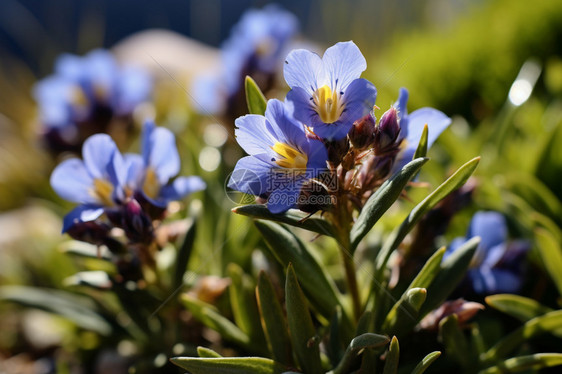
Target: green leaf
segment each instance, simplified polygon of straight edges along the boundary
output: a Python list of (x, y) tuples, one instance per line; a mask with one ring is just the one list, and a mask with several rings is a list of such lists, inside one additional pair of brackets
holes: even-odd
[(173, 290), (178, 289), (183, 283), (183, 279), (187, 266), (193, 250), (197, 228), (197, 223), (196, 218), (193, 218), (190, 225), (185, 234), (182, 244), (179, 249), (176, 257), (176, 261), (173, 278)]
[(342, 359), (336, 368), (330, 373), (335, 374), (340, 374), (347, 373), (353, 361), (362, 350), (369, 348), (378, 348), (387, 344), (390, 340), (388, 336), (371, 333), (365, 333), (354, 338), (350, 343)]
[(414, 154), (413, 159), (415, 159), (426, 156), (428, 148), (428, 126), (427, 122), (424, 126), (420, 140), (417, 148)]
[(442, 262), (440, 270), (431, 284), (427, 289), (427, 299), (421, 309), (419, 314), (420, 318), (432, 310), (438, 307), (451, 293), (457, 286), (464, 277), (480, 241), (479, 236), (471, 239), (455, 250), (447, 259)]
[(442, 259), (446, 250), (446, 247), (442, 247), (435, 252), (426, 262), (418, 274), (411, 283), (407, 289), (420, 288), (427, 288), (431, 284), (435, 277), (438, 273), (441, 267)]
[(246, 100), (248, 108), (250, 114), (264, 115), (266, 110), (266, 104), (267, 102), (265, 97), (256, 83), (250, 76), (246, 76), (245, 81)]
[(382, 216), (398, 198), (406, 185), (428, 160), (427, 158), (420, 158), (412, 161), (406, 165), (398, 172), (394, 174), (391, 178), (384, 182), (381, 186), (367, 201), (351, 230), (350, 236), (351, 240), (351, 251), (353, 251), (362, 239), (371, 229)]
[(286, 293), (286, 305), (288, 322), (291, 339), (298, 363), (301, 369), (306, 373), (314, 374), (318, 373), (322, 373), (318, 339), (307, 305), (306, 299), (299, 285), (293, 266), (288, 264), (285, 289)]
[(176, 357), (171, 359), (172, 363), (188, 371), (192, 374), (277, 374), (281, 374), (288, 370), (284, 366), (269, 359), (259, 357), (227, 358), (204, 358), (182, 357)]
[(540, 353), (531, 355), (515, 357), (508, 359), (497, 365), (486, 369), (479, 372), (479, 374), (494, 374), (509, 373), (521, 371), (536, 370), (543, 368), (562, 365), (562, 353)]
[(260, 321), (260, 317), (255, 292), (255, 286), (252, 278), (245, 274), (240, 266), (234, 263), (230, 263), (227, 267), (227, 275), (231, 278), (231, 283), (229, 287), (229, 293), (231, 306), (233, 314), (233, 318), (237, 326), (246, 334), (247, 334), (254, 345), (264, 347), (266, 342)]
[(527, 322), (522, 326), (506, 336), (487, 351), (481, 358), (482, 361), (491, 361), (498, 360), (506, 356), (516, 349), (521, 347), (522, 343), (531, 338), (555, 330), (562, 329), (562, 310), (557, 310), (532, 319)]
[(107, 320), (97, 313), (95, 304), (90, 300), (72, 293), (58, 290), (23, 286), (2, 286), (0, 289), (0, 300), (16, 303), (24, 306), (42, 310), (62, 317), (70, 321), (80, 328), (96, 332), (102, 335), (107, 336), (111, 334), (112, 328)]
[(398, 370), (399, 356), (400, 351), (399, 346), (398, 339), (394, 335), (390, 344), (389, 351), (386, 356), (385, 361), (384, 369), (383, 370), (383, 374), (396, 374)]
[(197, 352), (200, 358), (218, 358), (222, 357), (220, 354), (211, 349), (200, 346), (197, 347)]
[(265, 335), (271, 349), (272, 355), (274, 360), (288, 366), (293, 366), (292, 352), (288, 330), (287, 323), (280, 304), (268, 275), (262, 271), (258, 277), (258, 283), (256, 291), (258, 304), (261, 315), (261, 321)]
[(336, 367), (341, 360), (344, 354), (343, 344), (341, 335), (342, 319), (342, 310), (338, 305), (335, 310), (329, 327), (330, 331), (329, 340), (329, 344), (328, 346), (330, 362), (333, 367)]
[(541, 304), (535, 300), (518, 295), (508, 294), (497, 294), (495, 295), (488, 296), (484, 299), (488, 305), (524, 322), (536, 317), (547, 313), (554, 310)]
[(468, 342), (458, 324), (458, 318), (456, 314), (453, 314), (440, 321), (439, 326), (439, 332), (445, 348), (445, 352), (461, 365), (466, 372), (473, 372), (473, 370), (468, 370), (477, 362), (470, 351)]
[(249, 336), (233, 323), (217, 311), (215, 307), (200, 300), (188, 294), (183, 294), (180, 299), (187, 309), (191, 311), (195, 318), (201, 322), (206, 326), (216, 331), (225, 339), (233, 342), (245, 347), (249, 347), (251, 342)]
[(535, 236), (537, 240), (537, 247), (542, 258), (545, 267), (550, 276), (557, 288), (560, 295), (562, 295), (562, 272), (559, 270), (562, 269), (562, 249), (559, 243), (550, 232), (542, 228), (537, 228), (535, 231)]
[(410, 331), (419, 321), (419, 312), (427, 296), (427, 291), (423, 288), (414, 288), (406, 291), (398, 301), (394, 305), (388, 314), (383, 324), (382, 331), (388, 334), (399, 335), (399, 336)]
[(462, 186), (472, 174), (480, 161), (480, 157), (476, 157), (463, 165), (450, 177), (429, 195), (413, 209), (399, 227), (393, 231), (389, 237), (385, 242), (377, 257), (376, 265), (377, 277), (378, 280), (384, 269), (391, 254), (398, 246), (422, 217), (444, 198), (452, 192)]
[(232, 212), (257, 219), (268, 220), (286, 224), (325, 235), (332, 236), (334, 232), (333, 227), (329, 222), (321, 218), (317, 218), (313, 217), (307, 218), (309, 215), (293, 209), (281, 214), (275, 214), (270, 212), (265, 205), (257, 204), (246, 205), (233, 208)]
[(416, 366), (412, 372), (412, 374), (421, 374), (425, 372), (428, 368), (436, 359), (440, 357), (441, 353), (440, 351), (434, 351), (424, 357), (420, 363)]
[(300, 278), (300, 282), (310, 301), (313, 307), (317, 310), (327, 319), (331, 318), (334, 308), (338, 305), (342, 305), (339, 294), (331, 278), (327, 276), (323, 267), (318, 263), (298, 237), (282, 226), (272, 222), (257, 220), (255, 224), (265, 240), (269, 249), (274, 256), (284, 268), (288, 267), (289, 263), (292, 263)]

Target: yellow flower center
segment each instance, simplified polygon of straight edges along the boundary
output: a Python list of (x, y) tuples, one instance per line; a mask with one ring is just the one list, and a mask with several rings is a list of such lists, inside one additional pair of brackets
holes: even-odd
[(313, 95), (313, 100), (316, 107), (316, 110), (319, 115), (322, 122), (327, 123), (332, 123), (338, 120), (342, 113), (344, 108), (340, 102), (338, 93), (336, 91), (332, 92), (330, 88), (326, 84), (315, 91)]
[(77, 106), (82, 107), (87, 106), (89, 101), (88, 99), (83, 89), (83, 88), (78, 85), (76, 85), (72, 87), (71, 98), (72, 103)]
[(114, 205), (112, 198), (113, 190), (114, 188), (112, 184), (106, 180), (102, 179), (94, 179), (93, 185), (94, 185), (93, 189), (91, 190), (91, 194), (106, 206), (110, 206)]
[(150, 166), (146, 171), (146, 173), (143, 185), (143, 190), (146, 195), (150, 198), (155, 199), (159, 194), (160, 190), (160, 186), (155, 170)]
[(308, 159), (307, 155), (288, 145), (280, 142), (276, 142), (272, 149), (283, 158), (274, 162), (281, 167), (291, 169), (306, 169)]

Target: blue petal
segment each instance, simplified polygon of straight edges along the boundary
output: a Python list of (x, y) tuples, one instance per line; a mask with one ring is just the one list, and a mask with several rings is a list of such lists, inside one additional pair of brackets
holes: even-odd
[(51, 174), (50, 183), (52, 187), (59, 196), (69, 201), (79, 203), (98, 203), (98, 201), (90, 192), (91, 188), (93, 188), (93, 178), (88, 172), (83, 162), (76, 158), (72, 158), (64, 161), (57, 166)]
[(307, 165), (307, 169), (310, 169), (314, 172), (313, 175), (317, 175), (318, 173), (324, 171), (327, 167), (326, 163), (328, 158), (328, 153), (326, 148), (322, 142), (318, 140), (314, 139), (309, 139), (308, 153), (307, 154), (308, 160)]
[(277, 214), (278, 213), (282, 213), (288, 210), (296, 205), (300, 194), (300, 190), (302, 185), (302, 181), (294, 183), (288, 188), (284, 188), (275, 189), (270, 195), (267, 201), (267, 207), (271, 213)]
[(236, 119), (235, 124), (236, 127), (235, 132), (236, 140), (246, 153), (251, 155), (262, 154), (268, 154), (272, 152), (271, 148), (277, 140), (272, 133), (268, 130), (265, 117), (260, 115), (251, 115), (253, 114), (240, 117)]
[(474, 291), (479, 294), (515, 293), (517, 293), (521, 287), (522, 281), (520, 276), (512, 272), (501, 269), (492, 269), (485, 267), (483, 268), (473, 269), (468, 272), (469, 278), (471, 279)]
[(322, 124), (318, 114), (315, 109), (310, 98), (312, 95), (303, 88), (299, 87), (295, 87), (289, 91), (286, 96), (286, 101), (291, 103), (293, 107), (293, 115), (296, 119), (309, 126), (314, 127), (319, 124)]
[[(399, 97), (397, 103), (395, 104), (397, 109), (398, 109), (398, 117), (399, 121), (400, 121), (408, 115), (407, 108), (407, 103), (409, 95), (408, 91), (404, 88), (400, 88), (399, 93)], [(403, 136), (405, 137), (407, 133), (407, 128), (403, 129), (402, 130)], [(403, 126), (406, 127), (408, 126)]]
[(95, 134), (87, 139), (84, 144), (82, 152), (85, 166), (92, 177), (96, 179), (107, 179), (108, 166), (113, 162), (114, 154), (119, 152), (116, 145), (109, 135), (105, 134)]
[(307, 50), (301, 49), (291, 51), (285, 60), (284, 69), (284, 76), (287, 83), (291, 88), (300, 87), (304, 89), (311, 95), (318, 87), (329, 83), (324, 70), (322, 59), (316, 54)]
[(124, 155), (124, 167), (126, 171), (125, 184), (127, 186), (134, 189), (139, 188), (141, 183), (144, 176), (144, 163), (141, 155), (128, 153)]
[(501, 244), (505, 242), (507, 238), (507, 228), (504, 216), (502, 214), (495, 212), (477, 212), (473, 217), (467, 234), (467, 238), (471, 238), (477, 236), (481, 237), (480, 247), (486, 252), (493, 247)]
[(468, 241), (464, 238), (456, 237), (458, 238), (453, 239), (449, 246), (447, 248), (442, 259), (442, 261), (443, 261), (453, 253), (462, 245)]
[(153, 128), (151, 123), (148, 129), (149, 136), (144, 136), (143, 148), (143, 155), (147, 166), (152, 167), (157, 175), (160, 185), (165, 185), (170, 179), (178, 174), (180, 169), (180, 158), (177, 149), (174, 136), (172, 132), (166, 128), (160, 127)]
[(356, 79), (360, 77), (361, 73), (367, 68), (366, 61), (359, 49), (351, 40), (347, 42), (340, 42), (327, 49), (323, 57), (323, 62), (330, 84), (331, 90), (345, 90), (347, 86)]
[(234, 190), (253, 195), (260, 195), (268, 191), (269, 185), (269, 181), (271, 170), (271, 166), (263, 161), (251, 156), (246, 156), (239, 160), (236, 165), (234, 170), (230, 176), (228, 183), (228, 187)]
[(495, 266), (501, 261), (505, 254), (507, 249), (507, 243), (501, 243), (497, 245), (489, 248), (485, 255), (482, 265), (486, 266), (491, 268)]
[(266, 125), (269, 131), (273, 133), (276, 140), (283, 143), (295, 145), (303, 144), (301, 143), (306, 140), (306, 135), (302, 123), (296, 121), (292, 118), (286, 105), (292, 107), (292, 104), (285, 104), (278, 100), (274, 99), (268, 101), (265, 116), (268, 121), (267, 121)]
[(417, 147), (425, 124), (428, 124), (428, 149), (434, 143), (439, 136), (451, 123), (451, 119), (441, 112), (432, 108), (421, 108), (408, 115), (407, 134), (407, 147), (415, 150)]
[(316, 135), (324, 139), (329, 140), (338, 140), (344, 138), (349, 132), (353, 126), (353, 122), (342, 122), (338, 121), (333, 123), (327, 124), (321, 122), (316, 125), (314, 125), (313, 130)]
[(94, 220), (101, 216), (104, 212), (103, 207), (95, 204), (87, 204), (78, 206), (66, 215), (63, 220), (63, 226), (62, 233), (66, 232), (73, 226), (80, 223), (85, 222), (89, 222)]
[(147, 73), (143, 70), (139, 68), (130, 66), (122, 69), (118, 78), (118, 95), (116, 109), (118, 113), (123, 114), (129, 113), (140, 103), (146, 100), (150, 97), (152, 86), (152, 81)]
[(370, 82), (364, 79), (355, 79), (344, 92), (342, 99), (345, 106), (345, 110), (340, 117), (340, 121), (344, 123), (352, 123), (361, 118), (372, 110), (376, 100), (377, 91), (374, 85)]
[(167, 201), (171, 201), (180, 200), (186, 196), (190, 194), (195, 192), (200, 191), (206, 188), (206, 184), (201, 178), (196, 176), (184, 177), (183, 176), (175, 179), (172, 183), (168, 185), (163, 187), (160, 192), (160, 197)]

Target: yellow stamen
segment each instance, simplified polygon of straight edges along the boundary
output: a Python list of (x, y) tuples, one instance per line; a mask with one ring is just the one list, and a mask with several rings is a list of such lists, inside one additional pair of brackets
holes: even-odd
[(91, 191), (92, 195), (102, 202), (102, 204), (106, 206), (111, 206), (115, 204), (112, 199), (113, 189), (113, 185), (109, 182), (103, 179), (94, 179), (93, 183), (94, 187)]
[(319, 115), (322, 122), (327, 123), (332, 123), (338, 120), (342, 113), (344, 108), (339, 101), (339, 96), (337, 91), (332, 92), (330, 88), (326, 84), (315, 91), (313, 95), (313, 101), (316, 106), (316, 110)]
[(88, 99), (83, 89), (78, 85), (76, 85), (72, 87), (71, 100), (75, 105), (80, 106), (86, 106), (88, 103)]
[(149, 167), (146, 171), (146, 173), (143, 185), (143, 191), (148, 197), (153, 199), (157, 197), (160, 191), (160, 185), (156, 173), (153, 168)]
[(285, 168), (294, 169), (306, 169), (308, 158), (305, 154), (294, 148), (284, 143), (276, 142), (272, 149), (283, 158), (275, 161), (275, 163), (281, 167)]

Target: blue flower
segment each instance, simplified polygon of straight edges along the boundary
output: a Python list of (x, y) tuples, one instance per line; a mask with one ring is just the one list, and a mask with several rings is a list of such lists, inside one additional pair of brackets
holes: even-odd
[(361, 118), (371, 110), (375, 102), (376, 96), (376, 90), (373, 84), (364, 79), (359, 78), (361, 74), (366, 68), (366, 61), (359, 49), (352, 41), (338, 43), (327, 49), (322, 58), (312, 52), (303, 49), (293, 50), (286, 58), (284, 69), (285, 80), (292, 90), (287, 94), (287, 100), (292, 101), (295, 107), (294, 117), (313, 129), (314, 133), (321, 137), (328, 139), (340, 139), (345, 137), (355, 121)]
[(273, 213), (280, 213), (288, 210), (296, 205), (303, 185), (307, 181), (317, 176), (325, 169), (328, 155), (323, 143), (319, 140), (308, 137), (304, 125), (293, 119), (291, 106), (278, 100), (268, 100), (265, 116), (257, 115), (248, 115), (238, 118), (235, 123), (237, 127), (235, 133), (238, 143), (249, 155), (239, 160), (227, 185), (231, 188), (249, 194), (260, 196), (268, 195), (268, 209)]
[(434, 143), (439, 136), (451, 123), (451, 119), (441, 112), (433, 108), (425, 107), (417, 110), (408, 115), (407, 109), (408, 91), (404, 88), (400, 88), (399, 98), (395, 105), (398, 111), (398, 118), (400, 126), (400, 139), (405, 139), (402, 145), (403, 149), (397, 159), (394, 168), (394, 172), (400, 169), (411, 160), (418, 146), (423, 130), (425, 124), (428, 124), (428, 149)]
[(479, 236), (481, 240), (467, 274), (472, 289), (478, 294), (517, 293), (522, 283), (522, 261), (529, 247), (527, 243), (523, 241), (508, 242), (508, 231), (504, 216), (496, 212), (477, 212), (473, 217), (466, 237), (454, 239), (446, 252), (444, 258), (448, 256), (467, 241), (474, 237)]
[(55, 74), (40, 81), (33, 87), (33, 94), (40, 107), (40, 120), (47, 133), (54, 131), (63, 141), (77, 144), (80, 137), (81, 127), (86, 123), (94, 127), (82, 140), (93, 132), (104, 132), (111, 119), (115, 116), (128, 116), (138, 104), (148, 99), (152, 88), (151, 78), (142, 69), (132, 66), (120, 67), (110, 52), (103, 50), (95, 50), (83, 57), (63, 53), (57, 60), (55, 66)]
[(132, 192), (139, 192), (154, 205), (165, 208), (170, 201), (179, 200), (191, 193), (205, 189), (205, 184), (202, 179), (196, 176), (173, 178), (180, 172), (180, 159), (173, 133), (166, 128), (158, 127), (151, 120), (144, 123), (142, 138), (142, 154), (125, 154), (126, 172), (126, 185)]
[(121, 203), (125, 197), (125, 193), (123, 189), (125, 179), (123, 158), (112, 139), (107, 134), (97, 134), (87, 139), (83, 146), (83, 160), (76, 158), (67, 159), (57, 166), (51, 175), (50, 182), (52, 187), (58, 195), (69, 201), (81, 204), (65, 217), (63, 227), (63, 232), (67, 231), (74, 225), (84, 222), (94, 221), (104, 213), (105, 208), (115, 206)]
[(262, 83), (269, 81), (280, 68), (282, 58), (285, 54), (288, 44), (298, 31), (298, 21), (294, 15), (275, 4), (270, 4), (261, 9), (250, 9), (243, 14), (241, 20), (232, 28), (230, 37), (224, 41), (221, 47), (221, 66), (222, 70), (218, 76), (202, 75), (194, 81), (195, 107), (206, 114), (213, 114), (223, 110), (227, 100), (240, 92), (246, 75), (250, 75)]

